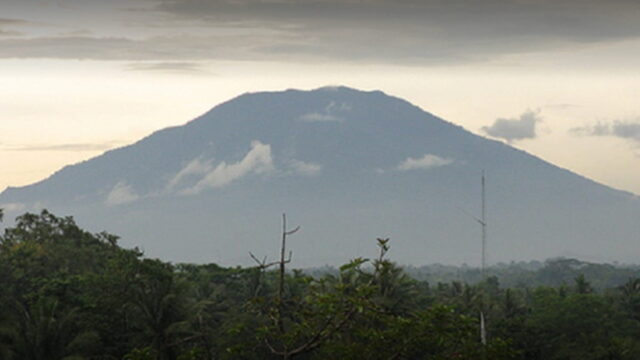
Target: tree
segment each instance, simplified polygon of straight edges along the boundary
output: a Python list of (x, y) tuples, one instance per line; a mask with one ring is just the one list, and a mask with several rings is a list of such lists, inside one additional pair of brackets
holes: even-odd
[(639, 322), (640, 322), (640, 278), (632, 278), (634, 279), (629, 279), (626, 283), (618, 288), (620, 292), (620, 300), (622, 304), (624, 310), (629, 314), (631, 318)]
[(144, 259), (143, 261), (136, 264), (134, 280), (129, 292), (129, 304), (137, 322), (138, 329), (137, 334), (154, 352), (157, 356), (157, 360), (168, 360), (175, 359), (177, 353), (177, 346), (182, 343), (181, 336), (188, 333), (187, 315), (189, 311), (186, 300), (184, 296), (186, 292), (185, 284), (179, 281), (174, 275), (172, 266), (157, 260)]
[(584, 275), (585, 274), (580, 274), (574, 279), (575, 283), (575, 291), (579, 294), (585, 294), (592, 293), (593, 289), (591, 285), (586, 279)]
[(26, 305), (15, 301), (10, 322), (3, 327), (2, 332), (11, 349), (9, 353), (9, 359), (31, 360), (60, 360), (83, 355), (99, 354), (99, 338), (95, 332), (82, 329), (80, 325), (78, 309), (64, 309), (64, 305), (54, 299), (43, 297), (33, 303)]
[[(278, 266), (277, 291), (272, 299), (256, 298), (254, 302), (261, 305), (258, 310), (268, 320), (261, 330), (261, 339), (272, 354), (287, 360), (315, 350), (344, 328), (358, 312), (362, 312), (370, 304), (376, 288), (373, 283), (377, 280), (381, 284), (380, 274), (385, 268), (390, 275), (390, 268), (382, 261), (388, 249), (388, 239), (378, 239), (380, 250), (380, 257), (374, 264), (374, 275), (366, 277), (366, 282), (362, 281), (364, 272), (361, 267), (368, 260), (358, 259), (341, 268), (341, 281), (332, 283), (325, 279), (309, 285), (307, 292), (301, 298), (294, 298), (285, 293), (286, 273), (286, 264), (291, 261), (291, 253), (285, 258), (287, 237), (297, 232), (300, 227), (288, 231), (285, 214), (283, 214), (283, 222), (281, 252), (280, 260), (272, 263), (261, 261), (251, 254), (262, 272), (272, 266)], [(354, 280), (354, 274), (361, 275)]]

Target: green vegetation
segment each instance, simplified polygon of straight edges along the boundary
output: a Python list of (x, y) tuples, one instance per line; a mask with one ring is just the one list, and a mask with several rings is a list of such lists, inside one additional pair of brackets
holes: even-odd
[[(253, 268), (225, 268), (215, 265), (171, 264), (142, 257), (141, 251), (119, 248), (116, 236), (105, 233), (91, 234), (79, 228), (71, 218), (59, 218), (45, 211), (40, 214), (24, 214), (0, 238), (0, 359), (41, 360), (75, 359), (180, 360), (219, 359), (532, 359), (640, 359), (640, 278), (628, 278), (619, 286), (607, 288), (601, 278), (616, 279), (632, 269), (603, 266), (599, 273), (588, 265), (564, 259), (549, 262), (536, 269), (521, 270), (510, 287), (501, 287), (496, 275), (472, 284), (456, 281), (431, 283), (413, 278), (387, 258), (388, 239), (378, 239), (380, 254), (375, 260), (357, 259), (332, 272), (313, 277), (297, 270), (282, 272), (286, 259), (270, 264), (260, 262)], [(562, 279), (556, 284), (530, 286), (525, 282), (537, 276)], [(480, 344), (480, 310), (486, 315), (488, 344)], [(574, 276), (568, 282), (565, 277), (569, 268)], [(599, 279), (597, 286), (590, 283), (593, 278)], [(287, 233), (283, 228), (283, 249)]]

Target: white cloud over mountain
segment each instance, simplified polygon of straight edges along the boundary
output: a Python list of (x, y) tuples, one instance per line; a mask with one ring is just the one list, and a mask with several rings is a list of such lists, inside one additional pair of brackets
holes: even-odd
[(116, 184), (112, 189), (108, 195), (106, 200), (106, 204), (110, 206), (120, 205), (130, 203), (135, 201), (139, 199), (140, 197), (134, 190), (131, 186), (127, 184), (123, 181)]
[(317, 113), (308, 113), (303, 115), (298, 118), (302, 121), (307, 122), (338, 122), (343, 120), (344, 119), (329, 114)]
[(422, 169), (427, 169), (444, 166), (454, 163), (453, 159), (439, 157), (439, 156), (431, 154), (426, 154), (419, 158), (412, 158), (410, 157), (401, 162), (397, 167), (397, 170), (404, 171)]
[[(235, 163), (229, 164), (223, 161), (214, 168), (209, 170), (204, 177), (193, 186), (183, 190), (181, 192), (188, 195), (197, 194), (207, 189), (223, 187), (249, 174), (261, 174), (271, 172), (274, 168), (271, 150), (271, 146), (264, 144), (259, 141), (253, 141), (250, 150), (243, 159)], [(192, 162), (178, 174), (183, 176), (204, 171), (208, 166), (205, 164)]]
[(313, 176), (318, 174), (322, 171), (322, 166), (318, 164), (306, 162), (294, 159), (288, 163), (292, 173), (301, 175), (306, 176)]
[(189, 163), (174, 176), (168, 183), (167, 190), (172, 190), (179, 184), (185, 180), (192, 177), (201, 176), (210, 172), (214, 169), (213, 164), (212, 166), (213, 159), (205, 160), (198, 158), (193, 160)]

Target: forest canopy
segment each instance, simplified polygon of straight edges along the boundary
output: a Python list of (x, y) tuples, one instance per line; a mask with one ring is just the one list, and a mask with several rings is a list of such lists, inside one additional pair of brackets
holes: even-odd
[[(427, 266), (420, 268), (404, 268), (389, 260), (391, 241), (378, 238), (379, 257), (372, 259), (356, 259), (338, 269), (308, 270), (284, 269), (289, 263), (283, 258), (272, 263), (256, 260), (256, 267), (222, 267), (215, 264), (174, 264), (144, 257), (140, 250), (120, 248), (117, 236), (107, 233), (92, 234), (80, 228), (71, 217), (58, 217), (45, 210), (38, 214), (25, 213), (0, 236), (0, 358), (9, 360), (108, 359), (144, 360), (253, 359), (640, 359), (640, 280), (638, 268), (586, 263), (573, 259), (556, 259), (541, 263), (510, 264), (491, 267), (484, 277), (476, 269), (465, 267)], [(481, 341), (481, 322), (486, 326), (486, 341)]]

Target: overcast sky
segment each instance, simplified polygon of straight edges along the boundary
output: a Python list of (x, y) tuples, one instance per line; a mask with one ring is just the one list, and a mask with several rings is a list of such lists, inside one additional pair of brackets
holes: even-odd
[(608, 185), (640, 194), (640, 1), (634, 0), (263, 0), (1, 0), (0, 7), (0, 164), (3, 170), (0, 187), (24, 185), (42, 179), (60, 167), (98, 155), (105, 150), (132, 142), (159, 128), (182, 124), (221, 102), (244, 92), (293, 88), (309, 89), (327, 85), (344, 85), (364, 89), (378, 89), (406, 99), (431, 112), (483, 136), (495, 138)]

